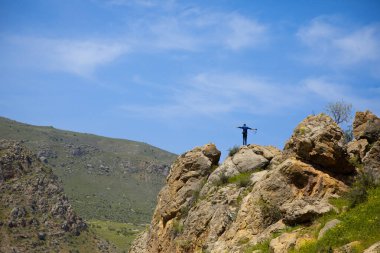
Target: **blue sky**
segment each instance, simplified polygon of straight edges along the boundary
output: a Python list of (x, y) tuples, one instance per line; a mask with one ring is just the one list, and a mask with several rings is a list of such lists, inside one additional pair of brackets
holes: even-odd
[(216, 1), (134, 0), (0, 0), (0, 115), (23, 122), (38, 125), (51, 125), (57, 128), (142, 141), (178, 154), (197, 146), (213, 141), (224, 154), (233, 145), (241, 143), (241, 131), (235, 127), (245, 123), (260, 130), (254, 135), (249, 135), (248, 142), (282, 147), (296, 125), (309, 114), (322, 112), (327, 103), (342, 100), (352, 103), (354, 110), (369, 109), (380, 115), (380, 1), (321, 0), (289, 1), (258, 1), (220, 0)]

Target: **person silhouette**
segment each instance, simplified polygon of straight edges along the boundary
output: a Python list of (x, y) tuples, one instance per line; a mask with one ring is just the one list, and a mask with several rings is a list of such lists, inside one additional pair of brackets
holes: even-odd
[(243, 139), (243, 145), (247, 145), (247, 142), (248, 130), (258, 130), (256, 129), (255, 129), (248, 127), (244, 122), (243, 126), (238, 127), (236, 128), (240, 128), (244, 131), (242, 131)]

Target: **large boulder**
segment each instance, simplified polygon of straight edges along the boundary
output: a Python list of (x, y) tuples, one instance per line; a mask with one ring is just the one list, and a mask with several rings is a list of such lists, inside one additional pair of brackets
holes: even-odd
[(324, 170), (337, 174), (349, 174), (354, 172), (355, 168), (348, 161), (348, 155), (344, 143), (344, 134), (338, 125), (328, 116), (324, 114), (320, 114), (315, 116), (309, 116), (296, 127), (293, 134), (286, 144), (284, 150), (288, 154), (315, 165), (319, 166)]
[[(149, 231), (139, 237), (139, 238), (129, 252), (178, 252), (178, 247), (184, 247), (187, 245), (174, 240), (183, 230), (184, 222), (183, 218), (188, 216), (189, 211), (192, 207), (197, 199), (200, 191), (207, 178), (212, 171), (214, 166), (218, 164), (220, 156), (220, 151), (216, 149), (215, 144), (208, 144), (202, 147), (198, 147), (178, 157), (172, 166), (164, 187), (159, 193), (157, 206), (153, 216), (151, 227)], [(211, 212), (207, 212), (208, 209), (202, 208), (203, 215), (195, 218), (203, 218), (204, 222), (209, 222)], [(192, 224), (195, 230), (201, 229), (205, 224), (200, 222)]]
[(376, 142), (375, 142), (367, 153), (365, 157), (363, 158), (364, 170), (367, 174), (372, 176), (375, 181), (375, 182), (380, 183), (380, 140)]
[(266, 167), (266, 165), (270, 162), (262, 155), (256, 154), (253, 150), (247, 147), (243, 147), (243, 148), (239, 150), (239, 152), (234, 155), (232, 159), (233, 162), (236, 166), (239, 172), (245, 172), (252, 171), (258, 169), (262, 169)]
[(362, 112), (356, 112), (355, 117), (353, 124), (353, 132), (355, 139), (359, 140), (360, 139), (367, 139), (369, 143), (372, 143), (380, 139), (380, 118), (379, 118), (371, 112), (367, 110), (368, 111)]

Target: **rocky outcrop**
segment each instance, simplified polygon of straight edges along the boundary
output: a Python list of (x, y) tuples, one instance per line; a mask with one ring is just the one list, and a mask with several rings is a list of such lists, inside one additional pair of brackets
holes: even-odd
[(377, 183), (379, 183), (380, 181), (380, 140), (379, 140), (372, 144), (372, 146), (363, 159), (364, 169), (365, 173), (366, 173), (372, 176)]
[[(47, 165), (41, 163), (37, 157), (18, 143), (2, 140), (0, 140), (0, 234), (1, 239), (0, 248), (0, 252), (48, 252), (57, 251), (68, 244), (64, 238), (68, 236), (78, 236), (83, 232), (87, 230), (87, 225), (81, 218), (76, 215), (63, 191), (62, 184)], [(46, 243), (39, 243), (43, 241)]]
[(285, 145), (284, 150), (291, 155), (293, 155), (300, 159), (312, 164), (320, 166), (325, 170), (334, 173), (340, 173), (349, 174), (354, 172), (355, 168), (348, 162), (349, 158), (344, 143), (344, 136), (343, 132), (337, 124), (328, 116), (324, 114), (320, 114), (315, 116), (309, 116), (296, 127), (293, 134), (290, 139)]
[(363, 112), (358, 112), (355, 114), (355, 118), (353, 124), (353, 132), (355, 139), (359, 140), (360, 139), (366, 139), (371, 143), (376, 141), (379, 140), (380, 136), (380, 118), (379, 118), (371, 112), (370, 111), (367, 111)]
[[(347, 162), (348, 155), (343, 142), (343, 134), (339, 127), (326, 115), (318, 115), (306, 119), (298, 126), (283, 152), (271, 146), (250, 145), (241, 147), (235, 154), (218, 166), (220, 152), (211, 144), (196, 148), (180, 156), (172, 166), (165, 186), (160, 192), (157, 205), (150, 228), (136, 240), (130, 252), (242, 252), (246, 247), (272, 238), (273, 234), (289, 226), (300, 224), (307, 224), (320, 215), (334, 210), (327, 200), (338, 196), (347, 191), (347, 187), (341, 179), (356, 169)], [(301, 239), (294, 233), (289, 235), (292, 239), (281, 237), (271, 241), (271, 247), (274, 252), (281, 252), (298, 244)]]
[(298, 236), (297, 231), (293, 231), (295, 232), (288, 233), (284, 233), (281, 235), (275, 238), (270, 241), (270, 248), (271, 252), (276, 253), (280, 253), (287, 252), (289, 248), (294, 248), (296, 244)]
[(351, 157), (351, 161), (353, 161), (357, 167), (363, 168), (363, 172), (369, 175), (373, 178), (375, 182), (380, 182), (380, 119), (370, 111), (364, 112), (358, 112), (356, 113), (353, 125), (353, 131), (355, 139), (348, 144), (348, 151)]

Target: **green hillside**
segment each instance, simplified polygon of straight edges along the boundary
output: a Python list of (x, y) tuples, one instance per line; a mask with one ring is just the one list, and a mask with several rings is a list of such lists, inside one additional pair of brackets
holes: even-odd
[(65, 191), (76, 211), (86, 219), (109, 220), (120, 222), (138, 223), (149, 223), (156, 203), (156, 196), (163, 184), (170, 165), (177, 156), (173, 154), (144, 143), (126, 140), (107, 138), (94, 135), (60, 130), (54, 128), (28, 125), (0, 117), (0, 138), (21, 141), (38, 155), (40, 159), (51, 166), (56, 174), (62, 179)]

